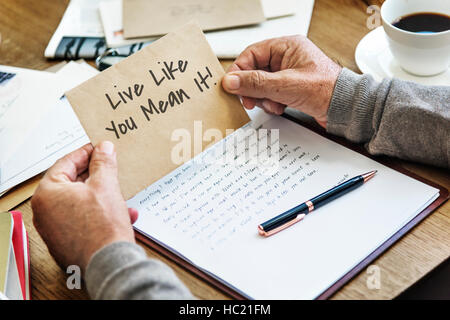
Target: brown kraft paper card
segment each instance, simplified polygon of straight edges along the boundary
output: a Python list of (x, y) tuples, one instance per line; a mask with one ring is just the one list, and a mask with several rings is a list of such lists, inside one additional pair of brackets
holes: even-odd
[[(227, 129), (238, 129), (250, 120), (237, 97), (228, 94), (221, 88), (221, 80), (224, 74), (223, 68), (211, 49), (198, 25), (191, 23), (179, 30), (164, 37), (66, 93), (68, 99), (94, 146), (105, 140), (112, 141), (116, 147), (119, 170), (119, 180), (124, 197), (128, 200), (142, 190), (178, 167), (181, 163), (175, 163), (172, 158), (172, 149), (178, 143), (171, 138), (174, 131), (182, 129), (194, 137), (194, 123), (201, 121), (202, 130), (217, 129), (225, 136)], [(192, 144), (190, 158), (201, 152)], [(203, 147), (208, 144), (202, 141)]]

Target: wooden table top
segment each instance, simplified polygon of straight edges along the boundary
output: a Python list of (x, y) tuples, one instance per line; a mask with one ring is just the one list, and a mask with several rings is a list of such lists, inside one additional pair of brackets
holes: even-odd
[[(369, 290), (366, 284), (368, 274), (363, 271), (334, 295), (332, 299), (389, 299), (394, 298), (450, 256), (450, 202), (445, 204), (372, 263), (379, 267), (381, 272), (381, 288), (377, 290)], [(0, 47), (0, 64), (43, 70), (57, 63), (44, 58), (44, 51), (62, 16), (69, 0), (42, 0), (38, 1), (18, 0), (1, 0), (0, 5), (0, 32), (2, 37)], [(369, 15), (365, 12), (369, 4), (380, 4), (382, 0), (375, 1), (349, 0), (316, 0), (309, 36), (323, 51), (343, 66), (358, 72), (354, 59), (354, 51), (361, 38), (370, 31), (365, 25)], [(26, 226), (30, 239), (32, 299), (88, 299), (88, 294), (83, 290), (69, 290), (66, 285), (66, 275), (56, 264), (49, 254), (45, 245), (37, 233), (32, 223), (32, 212), (29, 199), (15, 209), (23, 212)], [(146, 249), (149, 256), (158, 258), (169, 264), (196, 296), (202, 299), (222, 299), (227, 298), (222, 293), (147, 248)], [(401, 165), (421, 176), (450, 188), (450, 175), (448, 171), (427, 166), (400, 161)]]

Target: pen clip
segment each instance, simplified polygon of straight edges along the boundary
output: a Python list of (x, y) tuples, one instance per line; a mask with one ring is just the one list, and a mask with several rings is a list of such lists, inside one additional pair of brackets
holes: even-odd
[(276, 228), (269, 231), (265, 231), (261, 225), (258, 226), (258, 231), (261, 236), (265, 237), (269, 237), (285, 229), (302, 220), (307, 215), (305, 214), (300, 214), (295, 218)]

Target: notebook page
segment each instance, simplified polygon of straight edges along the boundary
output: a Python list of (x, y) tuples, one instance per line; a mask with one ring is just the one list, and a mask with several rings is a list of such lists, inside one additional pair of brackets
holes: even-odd
[[(163, 243), (205, 270), (252, 298), (261, 299), (313, 299), (343, 276), (408, 222), (427, 204), (438, 196), (438, 190), (384, 166), (325, 138), (282, 117), (271, 117), (260, 129), (279, 129), (279, 164), (274, 172), (250, 162), (234, 162), (230, 163), (199, 161), (199, 157), (218, 157), (234, 135), (230, 136), (144, 190), (128, 202), (129, 206), (139, 209), (140, 215), (134, 227)], [(315, 211), (301, 222), (271, 238), (261, 238), (257, 232), (257, 225), (299, 204), (347, 179), (372, 170), (378, 170), (376, 177), (360, 188)], [(271, 134), (268, 145), (276, 145)]]

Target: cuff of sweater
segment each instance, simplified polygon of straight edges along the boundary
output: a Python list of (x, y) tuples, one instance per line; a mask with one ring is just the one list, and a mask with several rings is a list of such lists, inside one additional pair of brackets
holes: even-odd
[(88, 292), (91, 297), (95, 299), (97, 297), (102, 285), (106, 279), (112, 277), (117, 270), (133, 263), (147, 259), (147, 257), (143, 249), (136, 244), (128, 242), (115, 242), (108, 245), (97, 251), (91, 258), (86, 269), (85, 279)]
[(363, 75), (359, 75), (345, 68), (341, 72), (336, 83), (328, 112), (327, 130), (329, 133), (345, 137), (355, 142), (364, 142), (371, 137), (372, 131), (373, 107), (376, 102), (376, 87), (378, 84), (370, 77)]

